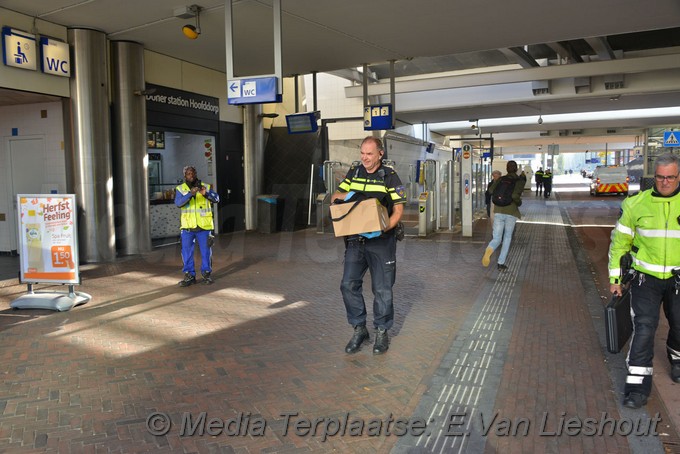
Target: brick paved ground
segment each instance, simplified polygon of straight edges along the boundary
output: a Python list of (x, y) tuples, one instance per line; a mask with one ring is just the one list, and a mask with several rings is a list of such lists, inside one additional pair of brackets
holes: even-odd
[[(426, 239), (410, 238), (398, 245), (398, 279), (395, 287), (396, 319), (388, 354), (373, 357), (369, 346), (353, 356), (342, 351), (350, 335), (339, 291), (343, 241), (311, 231), (265, 235), (251, 232), (220, 236), (215, 248), (215, 285), (180, 289), (175, 284), (181, 279), (179, 249), (171, 246), (113, 264), (84, 266), (82, 291), (92, 294), (93, 300), (68, 312), (8, 309), (11, 301), (26, 290), (12, 279), (0, 282), (0, 452), (390, 452), (400, 438), (379, 430), (377, 422), (400, 418), (414, 423), (421, 400), (435, 382), (434, 378), (477, 304), (487, 297), (498, 272), (479, 265), (490, 232), (482, 220), (471, 240), (452, 234), (438, 234)], [(528, 254), (521, 268), (524, 277), (503, 290), (517, 292), (516, 314), (503, 361), (496, 401), (490, 403), (500, 417), (536, 419), (543, 414), (589, 417), (604, 411), (619, 420), (618, 402), (590, 313), (582, 302), (588, 298), (577, 284), (578, 274), (564, 227), (524, 224), (517, 227), (527, 231), (524, 247), (542, 246), (544, 255)], [(553, 436), (505, 437), (493, 429), (485, 439), (487, 452), (621, 452), (629, 449), (626, 437)], [(525, 207), (537, 216), (557, 216), (550, 204), (528, 201)], [(165, 414), (173, 423), (166, 435), (152, 436), (147, 423), (159, 430)], [(332, 433), (349, 413), (345, 434), (322, 438), (324, 423)], [(548, 289), (562, 297), (548, 300), (536, 296)], [(202, 412), (206, 415), (205, 435), (198, 435)], [(304, 423), (318, 421), (316, 436)], [(367, 278), (365, 295), (371, 293)]]
[[(581, 285), (565, 229), (556, 203), (551, 203), (544, 207), (533, 206), (525, 218), (529, 221), (547, 221), (549, 224), (531, 224), (523, 226), (531, 231), (530, 253), (526, 258), (526, 275), (522, 286), (518, 311), (495, 410), (501, 415), (523, 416), (535, 423), (527, 437), (489, 436), (486, 452), (623, 452), (629, 449), (624, 436), (553, 436), (559, 429), (559, 418), (577, 418), (582, 421), (588, 418), (601, 419), (603, 411), (612, 419), (621, 419), (617, 406), (617, 399), (609, 379), (591, 317), (584, 302), (587, 298)], [(539, 432), (542, 426), (546, 428), (542, 437)]]

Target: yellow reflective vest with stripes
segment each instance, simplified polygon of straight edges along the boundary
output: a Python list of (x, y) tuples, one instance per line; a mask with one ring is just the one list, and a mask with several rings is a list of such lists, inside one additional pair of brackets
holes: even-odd
[[(187, 203), (180, 207), (181, 211), (180, 224), (180, 229), (192, 229), (199, 228), (205, 230), (213, 230), (214, 228), (211, 201), (198, 192)], [(191, 190), (185, 182), (176, 187), (176, 191), (183, 196), (186, 196)], [(206, 190), (210, 192), (210, 184), (202, 183)]]
[(367, 197), (379, 199), (388, 210), (388, 214), (392, 215), (392, 209), (394, 204), (399, 204), (406, 203), (405, 189), (394, 169), (383, 164), (377, 171), (372, 174), (367, 173), (362, 164), (358, 166), (352, 166), (343, 180), (338, 186), (338, 190), (345, 193), (352, 191), (365, 194)]
[(609, 277), (611, 283), (619, 283), (621, 272), (619, 263), (621, 256), (630, 251), (633, 258), (633, 268), (640, 272), (662, 279), (669, 279), (672, 275), (672, 269), (680, 266), (680, 194), (677, 190), (674, 195), (666, 197), (661, 196), (649, 189), (641, 192), (636, 195), (625, 199), (622, 203), (620, 216), (612, 233), (612, 238), (609, 250)]

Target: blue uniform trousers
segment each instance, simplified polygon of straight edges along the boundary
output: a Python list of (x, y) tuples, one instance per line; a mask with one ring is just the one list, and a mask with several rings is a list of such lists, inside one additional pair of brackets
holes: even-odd
[(363, 293), (363, 278), (367, 270), (370, 270), (372, 289), (374, 295), (373, 310), (373, 323), (376, 328), (390, 329), (393, 324), (394, 314), (392, 289), (396, 276), (396, 239), (394, 234), (384, 234), (379, 237), (370, 239), (359, 237), (353, 237), (347, 241), (345, 254), (344, 271), (341, 286), (341, 291), (347, 314), (348, 322), (354, 326), (366, 324), (367, 313)]
[(181, 229), (181, 251), (183, 263), (183, 273), (189, 273), (195, 276), (194, 251), (194, 242), (198, 243), (199, 248), (201, 255), (201, 272), (212, 272), (212, 252), (208, 242), (211, 231), (205, 230), (192, 231), (185, 229)]

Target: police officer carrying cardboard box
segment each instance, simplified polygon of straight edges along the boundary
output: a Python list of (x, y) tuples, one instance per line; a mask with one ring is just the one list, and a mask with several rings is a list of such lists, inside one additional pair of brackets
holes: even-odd
[(378, 138), (369, 135), (361, 142), (361, 165), (351, 168), (335, 193), (330, 197), (332, 202), (347, 197), (351, 192), (359, 196), (377, 198), (388, 209), (389, 221), (384, 231), (350, 236), (345, 238), (346, 247), (341, 291), (347, 314), (348, 321), (354, 328), (354, 334), (346, 346), (345, 351), (350, 354), (358, 351), (364, 342), (370, 341), (370, 336), (366, 326), (367, 311), (362, 291), (363, 280), (366, 270), (370, 271), (374, 296), (373, 309), (373, 324), (376, 329), (376, 336), (373, 353), (382, 354), (388, 350), (389, 342), (387, 331), (393, 324), (394, 313), (392, 288), (396, 277), (396, 243), (395, 230), (401, 219), (406, 201), (404, 187), (395, 170), (382, 164), (384, 152), (382, 141)]

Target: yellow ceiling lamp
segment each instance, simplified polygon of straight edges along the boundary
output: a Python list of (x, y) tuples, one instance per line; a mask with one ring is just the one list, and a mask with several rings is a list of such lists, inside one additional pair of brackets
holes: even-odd
[(175, 11), (175, 16), (177, 17), (186, 19), (187, 18), (195, 17), (196, 21), (195, 25), (187, 24), (182, 27), (182, 31), (185, 36), (189, 39), (197, 39), (201, 33), (200, 24), (200, 12), (202, 8), (197, 5), (192, 5), (190, 6), (182, 7)]

